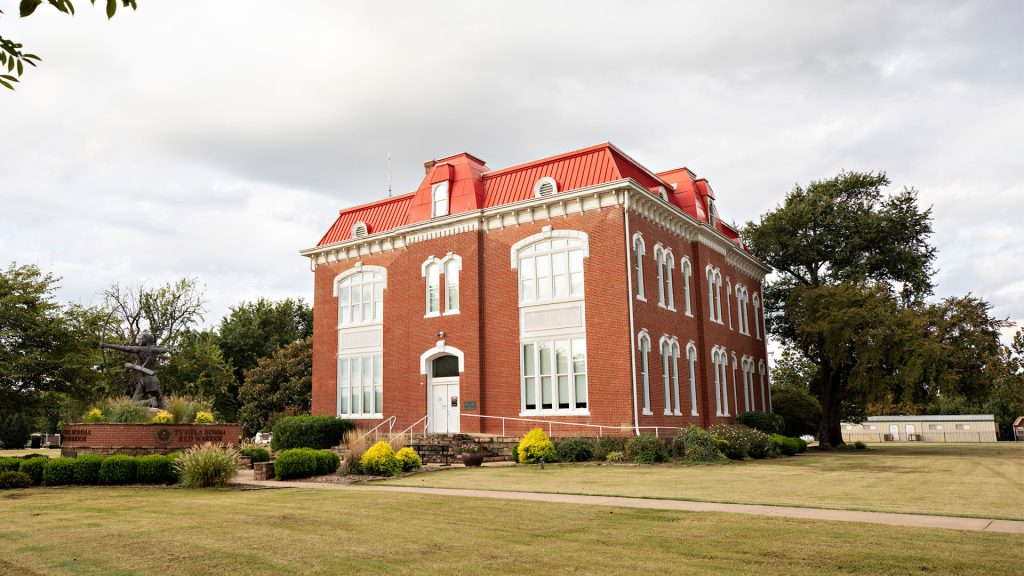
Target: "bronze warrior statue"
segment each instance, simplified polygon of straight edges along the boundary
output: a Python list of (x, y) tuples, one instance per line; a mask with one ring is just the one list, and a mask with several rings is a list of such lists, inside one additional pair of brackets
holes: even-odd
[(137, 373), (138, 380), (131, 400), (156, 408), (164, 408), (165, 404), (156, 375), (156, 368), (159, 355), (167, 353), (169, 349), (156, 346), (156, 339), (150, 332), (144, 331), (138, 335), (137, 346), (109, 344), (101, 343), (99, 347), (137, 354), (137, 363), (127, 362), (123, 365)]

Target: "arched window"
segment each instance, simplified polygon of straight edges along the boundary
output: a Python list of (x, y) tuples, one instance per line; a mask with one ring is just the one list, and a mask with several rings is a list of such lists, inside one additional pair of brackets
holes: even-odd
[(440, 265), (435, 258), (431, 257), (421, 266), (422, 274), (426, 280), (425, 285), (426, 290), (425, 295), (426, 311), (425, 316), (435, 316), (440, 315)]
[(731, 280), (727, 277), (726, 282), (727, 306), (728, 324), (731, 331), (733, 328), (732, 316), (731, 303), (731, 296), (733, 293), (733, 288), (731, 284)]
[(460, 297), (459, 290), (460, 282), (459, 278), (461, 267), (461, 258), (457, 255), (450, 253), (442, 260), (444, 268), (445, 298), (444, 309), (444, 315), (458, 314), (460, 311)]
[(759, 296), (757, 292), (755, 292), (752, 298), (754, 313), (755, 336), (759, 341), (761, 338), (761, 331), (759, 325), (759, 320), (761, 316), (760, 304), (760, 300)]
[(695, 344), (692, 341), (687, 344), (687, 355), (689, 375), (691, 410), (691, 416), (698, 416), (696, 376), (696, 369), (697, 353)]
[(654, 259), (656, 266), (656, 277), (658, 293), (658, 304), (661, 308), (665, 306), (665, 297), (663, 281), (664, 281), (663, 266), (664, 263), (663, 258), (664, 258), (662, 245), (659, 243), (655, 245), (653, 253)]
[(584, 326), (584, 260), (589, 254), (589, 239), (586, 233), (566, 230), (553, 231), (546, 228), (543, 232), (533, 235), (514, 244), (511, 249), (512, 267), (519, 271), (520, 342), (522, 359), (521, 370), (521, 406), (523, 414), (555, 414), (588, 415), (587, 354)]
[(728, 356), (724, 348), (715, 346), (712, 350), (712, 359), (715, 376), (716, 408), (716, 416), (729, 416), (729, 406), (727, 376)]
[(763, 359), (759, 361), (758, 369), (760, 378), (760, 394), (762, 402), (762, 410), (771, 412), (771, 408), (766, 401), (766, 384), (765, 380), (766, 374), (766, 367), (765, 362)]
[(717, 316), (717, 321), (719, 324), (723, 324), (722, 319), (721, 295), (722, 287), (722, 276), (720, 270), (716, 268), (715, 271), (715, 312)]
[(640, 367), (642, 384), (643, 400), (643, 415), (652, 415), (650, 397), (650, 372), (649, 357), (651, 342), (646, 330), (642, 330), (638, 336), (638, 347), (640, 359)]
[(749, 293), (746, 287), (741, 284), (737, 284), (735, 290), (735, 295), (737, 306), (737, 318), (738, 328), (741, 333), (749, 336), (749, 316), (747, 306), (749, 299)]
[(685, 312), (687, 316), (692, 316), (691, 297), (691, 287), (692, 267), (688, 257), (684, 256), (681, 260), (681, 271), (684, 283), (683, 290), (685, 302)]
[(753, 399), (752, 378), (752, 360), (745, 356), (744, 356), (741, 363), (744, 392), (744, 411), (747, 412), (754, 410), (752, 406), (754, 398)]
[(641, 234), (638, 231), (633, 237), (634, 263), (637, 299), (645, 301), (645, 294), (643, 278), (643, 265), (642, 260), (646, 252), (644, 240)]
[(432, 217), (436, 217), (448, 215), (449, 211), (449, 185), (448, 180), (434, 184), (432, 187)]
[(707, 284), (708, 288), (709, 308), (710, 320), (716, 320), (715, 307), (715, 287), (716, 283), (715, 276), (715, 269), (710, 264), (706, 268)]
[(663, 292), (664, 296), (664, 306), (671, 310), (675, 311), (673, 288), (674, 256), (671, 250), (667, 248), (663, 248), (662, 257), (662, 264), (664, 271), (662, 275), (665, 285)]
[[(733, 391), (733, 405), (736, 410), (739, 410), (738, 395), (737, 373), (737, 369), (739, 365), (735, 351), (732, 354), (732, 369)], [(729, 416), (728, 412), (726, 415)]]
[(720, 270), (716, 267), (709, 265), (705, 268), (708, 280), (709, 314), (711, 320), (723, 325), (721, 305), (722, 277)]
[(362, 238), (368, 235), (368, 229), (366, 224), (362, 221), (358, 221), (353, 225), (352, 232), (352, 238)]
[(678, 373), (679, 347), (677, 339), (673, 337), (662, 336), (660, 343), (660, 347), (662, 358), (662, 368), (664, 391), (664, 415), (681, 415), (679, 391), (679, 377)]
[(382, 418), (383, 392), (382, 329), (384, 294), (386, 286), (386, 270), (379, 266), (358, 266), (339, 275), (334, 281), (334, 293), (338, 299), (337, 409), (337, 415), (351, 418)]

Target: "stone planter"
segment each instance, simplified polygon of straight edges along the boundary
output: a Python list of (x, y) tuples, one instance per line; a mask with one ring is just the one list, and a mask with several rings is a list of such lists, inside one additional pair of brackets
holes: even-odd
[(481, 466), (484, 460), (485, 454), (484, 452), (478, 452), (474, 453), (461, 453), (461, 458), (464, 465), (468, 467), (471, 466)]

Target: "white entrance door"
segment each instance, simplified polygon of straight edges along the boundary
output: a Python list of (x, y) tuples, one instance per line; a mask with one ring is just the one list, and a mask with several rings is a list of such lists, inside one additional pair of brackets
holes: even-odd
[(432, 378), (430, 387), (431, 391), (429, 423), (428, 430), (432, 433), (442, 433), (451, 434), (460, 432), (460, 410), (459, 377), (452, 378)]
[(891, 424), (889, 430), (890, 428), (890, 433), (893, 441), (900, 441), (899, 432), (899, 427), (895, 424)]
[(911, 436), (915, 435), (916, 431), (915, 430), (915, 426), (911, 424), (907, 424), (909, 425), (906, 425), (906, 432), (908, 441), (910, 440)]

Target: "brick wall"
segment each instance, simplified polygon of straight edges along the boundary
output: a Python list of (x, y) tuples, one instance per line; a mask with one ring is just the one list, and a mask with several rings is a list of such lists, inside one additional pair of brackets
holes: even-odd
[(105, 424), (67, 424), (63, 427), (61, 448), (64, 455), (72, 455), (85, 452), (137, 454), (171, 452), (206, 442), (217, 442), (238, 445), (241, 433), (239, 424)]

